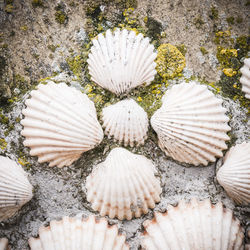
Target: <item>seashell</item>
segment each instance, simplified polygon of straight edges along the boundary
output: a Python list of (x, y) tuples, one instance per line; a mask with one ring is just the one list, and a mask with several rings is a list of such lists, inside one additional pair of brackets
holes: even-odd
[(8, 246), (8, 239), (6, 238), (0, 238), (0, 250), (10, 250), (10, 248)]
[(67, 217), (63, 217), (61, 221), (51, 221), (50, 226), (46, 227), (41, 227), (39, 230), (39, 238), (30, 238), (29, 243), (31, 250), (57, 250), (61, 249), (66, 250), (105, 250), (103, 249), (128, 250), (129, 248), (125, 241), (125, 236), (118, 233), (118, 229), (116, 225), (109, 226), (107, 221), (104, 217), (97, 221), (94, 216), (90, 216), (86, 219), (73, 218)]
[(86, 186), (87, 188), (87, 200), (92, 203), (92, 208), (97, 211), (99, 211), (102, 216), (107, 215), (111, 218), (116, 217), (121, 220), (125, 219), (130, 220), (134, 217), (139, 217), (143, 214), (148, 213), (148, 208), (155, 208), (155, 203), (161, 201), (159, 196), (162, 191), (159, 180), (154, 176), (155, 170), (154, 166), (150, 160), (143, 156), (134, 154), (123, 148), (115, 148), (110, 153), (104, 162), (100, 163), (87, 178)]
[(184, 82), (174, 86), (164, 94), (162, 107), (155, 112), (151, 119), (151, 123), (159, 138), (159, 145), (164, 152), (169, 156), (178, 161), (196, 165), (202, 164), (206, 165), (210, 162), (214, 162), (216, 157), (223, 157), (222, 150), (228, 148), (224, 141), (229, 140), (229, 138), (226, 133), (230, 128), (227, 124), (229, 118), (225, 115), (226, 109), (222, 107), (222, 100), (216, 98), (204, 85), (200, 85), (194, 82), (186, 83)]
[(205, 250), (209, 249), (213, 250), (222, 249), (243, 249), (244, 233), (243, 229), (240, 225), (239, 220), (234, 218), (231, 210), (224, 208), (221, 202), (217, 203), (216, 205), (212, 205), (209, 199), (202, 202), (198, 202), (194, 198), (190, 203), (186, 203), (182, 200), (177, 207), (170, 206), (166, 213), (155, 213), (155, 218), (151, 221), (147, 220), (143, 224), (146, 231), (144, 234), (142, 241), (142, 249), (153, 250), (166, 250), (170, 249), (179, 250), (183, 249), (188, 250)]
[(0, 221), (6, 220), (11, 217), (26, 203), (32, 198), (32, 187), (28, 180), (25, 172), (20, 165), (18, 165), (12, 160), (6, 157), (0, 156)]
[(81, 156), (81, 154), (93, 148), (101, 142), (103, 138), (103, 131), (97, 119), (95, 107), (93, 103), (86, 95), (75, 89), (69, 87), (64, 83), (56, 84), (50, 81), (47, 85), (39, 84), (38, 89), (31, 92), (31, 99), (26, 100), (27, 108), (22, 111), (25, 116), (21, 123), (24, 127), (21, 134), (26, 137), (24, 145), (31, 148), (30, 153), (33, 156), (38, 156), (38, 162), (49, 162), (49, 166), (56, 166), (61, 167), (70, 165)]
[(248, 58), (244, 60), (244, 65), (240, 70), (242, 74), (242, 75), (240, 79), (240, 81), (242, 85), (242, 91), (246, 93), (245, 97), (249, 99), (250, 99), (250, 58)]
[(226, 155), (223, 166), (219, 170), (217, 173), (217, 179), (220, 184), (225, 190), (230, 197), (238, 204), (242, 204), (249, 205), (250, 203), (250, 142), (245, 142), (241, 144), (238, 144), (230, 149)]
[(104, 37), (104, 34), (99, 34), (96, 39), (93, 40), (93, 45), (91, 48), (91, 52), (87, 61), (89, 72), (93, 81), (102, 87), (118, 95), (129, 92), (132, 89), (145, 83), (149, 85), (154, 78), (156, 72), (155, 68), (156, 64), (154, 61), (157, 55), (154, 51), (154, 46), (149, 43), (149, 38), (143, 38), (142, 34), (137, 34), (133, 31), (116, 29), (112, 35), (111, 30), (107, 30)]
[(144, 140), (147, 138), (148, 124), (148, 120), (147, 113), (132, 99), (127, 99), (119, 102), (113, 105), (111, 105), (103, 109), (102, 114), (103, 126), (105, 129), (105, 134), (108, 134), (109, 137), (113, 136), (115, 140), (119, 141), (119, 144), (123, 142), (125, 146), (130, 145), (132, 148), (135, 142), (137, 145), (144, 144)]

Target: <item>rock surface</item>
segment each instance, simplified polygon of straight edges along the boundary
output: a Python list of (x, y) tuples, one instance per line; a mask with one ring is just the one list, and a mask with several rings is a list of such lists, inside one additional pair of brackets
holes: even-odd
[[(229, 147), (234, 144), (249, 140), (250, 133), (248, 115), (245, 103), (248, 104), (240, 92), (239, 77), (229, 78), (222, 73), (222, 69), (228, 66), (227, 62), (221, 62), (218, 56), (218, 44), (214, 41), (223, 38), (225, 48), (237, 49), (237, 43), (233, 46), (225, 44), (242, 36), (247, 36), (249, 24), (249, 1), (242, 0), (232, 1), (222, 0), (218, 1), (212, 0), (203, 1), (193, 0), (166, 0), (117, 1), (81, 1), (15, 0), (13, 1), (0, 1), (0, 101), (0, 154), (18, 161), (29, 174), (29, 178), (34, 188), (34, 197), (15, 217), (0, 223), (0, 237), (7, 237), (13, 250), (29, 249), (27, 241), (32, 236), (37, 236), (39, 227), (65, 215), (75, 216), (95, 214), (86, 198), (85, 182), (93, 167), (105, 159), (110, 150), (117, 145), (106, 138), (97, 148), (83, 154), (81, 158), (71, 166), (63, 169), (50, 168), (45, 164), (38, 164), (36, 157), (30, 157), (28, 148), (23, 147), (23, 138), (19, 135), (22, 128), (20, 124), (21, 111), (30, 92), (41, 78), (54, 76), (53, 80), (57, 82), (63, 81), (89, 94), (96, 103), (97, 109), (113, 101), (113, 97), (109, 95), (103, 90), (89, 84), (86, 63), (87, 49), (91, 38), (98, 33), (122, 24), (144, 30), (156, 47), (161, 43), (172, 43), (186, 56), (186, 66), (180, 78), (189, 79), (196, 77), (203, 79), (210, 89), (214, 91), (219, 98), (223, 98), (223, 104), (227, 109), (231, 127)], [(133, 152), (142, 154), (151, 159), (157, 167), (163, 190), (161, 201), (153, 211), (165, 211), (167, 204), (177, 204), (180, 199), (189, 199), (194, 196), (200, 199), (210, 198), (214, 202), (221, 200), (228, 208), (232, 209), (245, 228), (249, 227), (249, 207), (236, 206), (215, 179), (216, 169), (222, 164), (222, 159), (205, 167), (184, 166), (166, 157), (157, 145), (157, 135), (150, 129), (148, 138), (144, 146), (137, 148), (127, 148)], [(132, 249), (138, 249), (143, 220), (152, 218), (153, 213), (152, 209), (150, 213), (132, 221), (108, 220), (112, 223), (117, 223), (122, 233), (126, 233), (127, 240)], [(233, 58), (232, 63), (238, 70), (246, 54), (239, 46), (238, 56)], [(162, 92), (171, 85), (180, 82), (178, 77), (171, 80), (167, 79), (167, 84), (157, 85)], [(130, 95), (136, 98), (143, 97), (144, 90), (138, 89)], [(136, 7), (128, 17), (125, 9)], [(236, 86), (232, 94), (227, 91), (227, 83), (231, 90)], [(250, 240), (246, 234), (246, 242)], [(221, 30), (226, 38), (222, 37)]]

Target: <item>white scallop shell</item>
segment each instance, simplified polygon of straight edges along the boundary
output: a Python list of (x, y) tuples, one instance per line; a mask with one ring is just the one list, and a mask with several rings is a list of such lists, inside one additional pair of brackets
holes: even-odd
[(240, 81), (242, 85), (242, 91), (246, 93), (246, 98), (250, 99), (250, 58), (248, 58), (244, 60), (244, 65), (240, 70), (242, 74), (242, 78), (241, 76)]
[(103, 131), (97, 119), (96, 112), (93, 102), (84, 94), (77, 90), (69, 87), (65, 83), (56, 84), (50, 81), (47, 85), (39, 84), (38, 89), (31, 92), (31, 99), (26, 100), (27, 108), (22, 111), (26, 118), (21, 121), (24, 128), (21, 134), (26, 137), (24, 145), (31, 148), (30, 153), (33, 156), (38, 156), (38, 162), (50, 162), (48, 166), (53, 166), (57, 165), (59, 167), (68, 166), (80, 157), (82, 153), (93, 148), (101, 142), (103, 138)]
[(250, 142), (246, 143), (238, 144), (231, 148), (229, 152), (226, 155), (223, 166), (219, 170), (217, 174), (217, 179), (221, 186), (225, 189), (227, 193), (236, 203), (241, 204), (250, 205)]
[(30, 238), (29, 243), (31, 250), (112, 250), (110, 249), (119, 250), (128, 250), (129, 248), (125, 241), (125, 236), (118, 233), (118, 229), (116, 225), (110, 226), (105, 218), (98, 220), (93, 216), (89, 216), (87, 219), (71, 218), (67, 217), (63, 217), (61, 221), (51, 221), (50, 226), (46, 227), (41, 227), (39, 230), (39, 238)]
[(104, 34), (99, 34), (97, 38), (93, 40), (93, 45), (91, 48), (91, 53), (89, 54), (88, 65), (90, 75), (92, 80), (102, 87), (109, 90), (117, 95), (129, 92), (131, 89), (143, 84), (149, 85), (154, 78), (156, 72), (155, 68), (156, 64), (154, 61), (157, 55), (154, 51), (154, 46), (149, 43), (149, 38), (143, 38), (142, 34), (137, 34), (133, 31), (116, 29), (112, 35), (111, 30), (107, 30), (104, 37)]
[(161, 108), (155, 112), (151, 119), (151, 123), (159, 138), (159, 145), (164, 152), (169, 156), (178, 161), (197, 165), (201, 164), (206, 165), (210, 162), (214, 162), (216, 157), (223, 157), (222, 150), (228, 148), (224, 141), (229, 140), (229, 138), (226, 133), (230, 128), (227, 124), (229, 118), (225, 115), (226, 109), (222, 107), (222, 101), (214, 96), (212, 92), (209, 91), (205, 85), (200, 85), (194, 82), (186, 83), (185, 82), (174, 86), (171, 89), (167, 91), (163, 98), (163, 103)]
[(0, 156), (0, 221), (6, 220), (11, 217), (26, 203), (32, 198), (32, 187), (28, 180), (25, 172), (20, 165), (18, 165), (12, 160), (6, 157)]
[(144, 144), (144, 140), (147, 138), (148, 124), (148, 120), (147, 113), (132, 99), (127, 99), (119, 102), (113, 105), (111, 105), (103, 109), (102, 114), (103, 126), (105, 129), (105, 134), (109, 134), (109, 137), (113, 136), (115, 140), (119, 141), (119, 144), (123, 142), (125, 146), (130, 145), (132, 148), (134, 144), (140, 145)]
[(111, 218), (116, 217), (121, 220), (125, 219), (130, 220), (134, 217), (139, 217), (143, 214), (148, 213), (148, 208), (155, 208), (155, 203), (161, 201), (159, 196), (162, 191), (161, 189), (159, 180), (154, 176), (155, 170), (154, 166), (150, 160), (143, 156), (134, 154), (123, 148), (115, 148), (110, 153), (104, 162), (98, 165), (87, 179), (86, 185), (87, 189), (87, 200), (92, 203), (92, 209), (99, 211), (102, 216), (107, 215)]
[(8, 239), (6, 238), (0, 238), (0, 250), (8, 250), (9, 249), (8, 244)]
[(142, 248), (148, 250), (166, 250), (170, 249), (179, 250), (185, 249), (186, 250), (205, 250), (209, 249), (213, 250), (232, 249), (238, 250), (243, 248), (244, 232), (240, 225), (239, 220), (234, 218), (231, 210), (224, 208), (222, 203), (220, 202), (213, 206), (208, 199), (202, 202), (198, 202), (194, 198), (190, 203), (186, 203), (182, 200), (177, 207), (169, 207), (166, 213), (155, 213), (155, 218), (151, 221), (147, 220), (143, 224), (146, 231), (142, 240)]

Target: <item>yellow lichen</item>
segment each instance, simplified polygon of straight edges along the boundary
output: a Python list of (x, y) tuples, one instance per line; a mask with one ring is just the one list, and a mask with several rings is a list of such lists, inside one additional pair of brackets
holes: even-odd
[(139, 95), (139, 97), (137, 97), (137, 101), (140, 102), (142, 101), (142, 99)]
[(227, 76), (231, 77), (237, 74), (237, 71), (236, 71), (231, 68), (224, 68), (223, 71), (223, 73)]
[(186, 64), (185, 62), (185, 58), (179, 50), (174, 46), (170, 44), (163, 44), (159, 46), (158, 51), (157, 57), (155, 61), (157, 65), (156, 64), (156, 69), (159, 75), (165, 79), (170, 79), (175, 77), (179, 75), (183, 70)]

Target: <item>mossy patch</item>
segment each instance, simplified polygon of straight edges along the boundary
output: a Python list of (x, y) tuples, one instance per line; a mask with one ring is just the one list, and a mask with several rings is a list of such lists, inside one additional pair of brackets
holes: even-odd
[(55, 8), (56, 12), (55, 13), (55, 18), (56, 22), (58, 22), (60, 24), (66, 24), (68, 21), (68, 17), (65, 11), (65, 7), (64, 4), (58, 4)]
[(0, 138), (0, 148), (1, 150), (5, 150), (6, 149), (8, 144), (7, 143), (4, 138)]
[(240, 81), (239, 81), (241, 74), (239, 69), (243, 66), (242, 58), (246, 57), (248, 52), (250, 49), (249, 36), (240, 36), (235, 38), (231, 35), (231, 31), (228, 30), (216, 32), (215, 37), (215, 42), (217, 45), (217, 53), (216, 55), (220, 65), (219, 68), (223, 71), (223, 75), (217, 85), (221, 87), (222, 92), (221, 94), (234, 100), (240, 102), (241, 106), (246, 107), (250, 112), (250, 101), (244, 97), (246, 95), (242, 91), (242, 87)]
[(180, 74), (183, 70), (186, 64), (185, 62), (185, 58), (179, 50), (174, 46), (170, 44), (161, 44), (158, 49), (158, 52), (157, 57), (155, 61), (157, 65), (156, 69), (159, 75), (164, 79), (171, 79), (175, 77), (180, 75)]
[(203, 55), (209, 54), (208, 53), (208, 52), (204, 47), (200, 47), (200, 50)]

